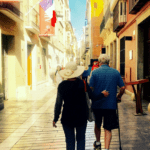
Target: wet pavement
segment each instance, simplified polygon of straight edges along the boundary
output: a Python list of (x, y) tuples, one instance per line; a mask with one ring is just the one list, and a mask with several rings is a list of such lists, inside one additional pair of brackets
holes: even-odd
[[(26, 101), (4, 101), (5, 107), (0, 113), (0, 150), (61, 150), (65, 150), (66, 148), (64, 133), (61, 125), (59, 120), (57, 124), (57, 128), (53, 128), (52, 123), (54, 111), (54, 107), (56, 96), (56, 89), (54, 85), (49, 87), (43, 88), (38, 91), (34, 92), (30, 95)], [(135, 110), (135, 102), (131, 101), (129, 95), (123, 95), (121, 104), (119, 102), (119, 111), (120, 125), (122, 146), (122, 150), (150, 150), (150, 115), (147, 111), (147, 105), (143, 101), (143, 110), (149, 115), (139, 116), (134, 116)], [(88, 124), (86, 132), (86, 150), (93, 150), (93, 142), (95, 141), (94, 128), (94, 122)], [(119, 150), (119, 143), (118, 130), (116, 129), (112, 131), (112, 141), (110, 146), (110, 150)], [(102, 127), (101, 141), (102, 143), (102, 150), (104, 147), (104, 131)]]

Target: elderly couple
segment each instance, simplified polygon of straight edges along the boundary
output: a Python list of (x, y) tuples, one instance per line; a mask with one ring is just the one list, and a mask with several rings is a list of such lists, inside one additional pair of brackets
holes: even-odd
[[(75, 141), (77, 141), (77, 150), (85, 150), (85, 136), (88, 116), (87, 112), (87, 108), (86, 97), (84, 89), (84, 82), (80, 78), (80, 77), (84, 71), (84, 66), (77, 66), (75, 62), (71, 62), (66, 65), (65, 69), (59, 72), (62, 77), (67, 79), (60, 83), (58, 87), (58, 91), (55, 105), (54, 114), (53, 126), (57, 128), (56, 123), (58, 120), (61, 112), (62, 102), (63, 104), (63, 108), (61, 120), (66, 139), (66, 150), (75, 150)], [(94, 113), (95, 117), (95, 127), (94, 131), (95, 131), (96, 140), (94, 143), (95, 148), (101, 149), (101, 144), (100, 139), (102, 120), (103, 118), (103, 127), (105, 131), (105, 150), (109, 149), (110, 144), (112, 135), (111, 130), (116, 128), (117, 117), (116, 116), (117, 103), (116, 96), (120, 100), (124, 92), (125, 87), (122, 79), (118, 71), (108, 66), (110, 61), (109, 57), (105, 54), (101, 54), (99, 58), (100, 67), (94, 70), (90, 79), (90, 84), (86, 86), (89, 97), (92, 101), (92, 109)], [(120, 92), (117, 96), (117, 86), (121, 87), (120, 88)], [(76, 128), (76, 134), (74, 133)]]

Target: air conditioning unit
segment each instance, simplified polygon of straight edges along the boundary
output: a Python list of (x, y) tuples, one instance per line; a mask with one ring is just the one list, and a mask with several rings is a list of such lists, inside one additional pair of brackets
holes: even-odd
[(127, 13), (126, 7), (127, 9), (126, 5), (126, 1), (122, 0), (120, 1), (119, 2), (119, 23), (126, 23), (127, 21), (127, 16), (126, 13), (127, 15), (126, 11)]

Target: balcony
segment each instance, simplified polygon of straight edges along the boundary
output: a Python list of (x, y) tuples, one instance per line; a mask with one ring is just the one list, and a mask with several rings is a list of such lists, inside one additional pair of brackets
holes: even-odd
[(112, 27), (113, 23), (113, 15), (111, 11), (110, 10), (110, 4), (109, 4), (106, 11), (101, 24), (100, 27), (100, 33), (102, 37), (104, 36), (102, 31), (104, 30), (102, 29), (110, 29), (108, 28)]
[(58, 21), (64, 21), (63, 15), (63, 11), (58, 11), (54, 10), (56, 11), (56, 16)]
[(66, 5), (69, 7), (69, 0), (65, 0)]
[(89, 43), (90, 39), (90, 37), (88, 36), (85, 37), (85, 42), (88, 43)]
[(88, 36), (89, 36), (89, 26), (87, 25), (85, 29), (85, 35)]
[(126, 2), (122, 0), (120, 2), (119, 0), (115, 7), (113, 11), (113, 30), (114, 32), (118, 32), (123, 28), (126, 23), (126, 19), (127, 21), (126, 16)]
[(81, 58), (85, 60), (86, 56), (86, 54), (84, 52), (81, 57)]
[(101, 24), (100, 27), (100, 35), (105, 26), (105, 18), (104, 16)]
[(36, 10), (30, 7), (30, 9), (32, 9), (32, 10), (26, 17), (26, 18), (25, 22), (26, 20), (25, 25), (26, 23), (25, 28), (36, 34), (40, 32), (39, 27), (39, 14)]
[[(113, 19), (112, 18), (113, 18), (113, 14), (111, 13), (111, 11), (110, 11), (110, 4), (108, 6), (107, 10), (106, 10), (106, 13), (105, 13), (105, 26), (109, 26), (110, 24), (113, 24)], [(108, 27), (105, 27), (108, 28)], [(108, 25), (109, 24), (109, 25)]]
[(21, 1), (19, 2), (14, 3), (10, 2), (0, 2), (0, 12), (2, 13), (11, 19), (18, 23), (21, 23), (23, 20), (23, 13), (20, 12), (20, 8), (22, 8), (23, 2)]
[(67, 41), (66, 43), (66, 52), (67, 54), (71, 54), (71, 46)]
[(66, 23), (71, 22), (71, 18), (70, 14), (70, 12), (71, 14), (70, 9), (66, 9), (65, 12), (65, 21)]
[(90, 48), (90, 44), (91, 43), (87, 42), (85, 44), (85, 51), (88, 51)]
[(131, 14), (135, 14), (149, 1), (150, 1), (150, 0), (133, 0), (129, 0), (129, 13)]
[(66, 21), (66, 31), (72, 31), (72, 25), (70, 21)]

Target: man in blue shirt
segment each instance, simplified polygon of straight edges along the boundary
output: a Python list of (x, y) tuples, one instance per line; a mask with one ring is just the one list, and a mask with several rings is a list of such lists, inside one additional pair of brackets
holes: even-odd
[[(106, 150), (110, 148), (109, 147), (111, 141), (112, 133), (111, 135), (111, 130), (117, 128), (117, 117), (116, 113), (117, 105), (117, 98), (120, 100), (121, 100), (121, 96), (123, 95), (125, 88), (125, 86), (120, 74), (117, 70), (108, 66), (110, 61), (109, 56), (105, 54), (101, 54), (99, 58), (100, 66), (102, 66), (92, 72), (92, 75), (90, 79), (90, 86), (93, 90), (93, 95), (94, 93), (96, 97), (97, 96), (104, 90), (109, 91), (109, 96), (107, 97), (105, 97), (100, 100), (93, 102), (92, 103), (92, 107), (95, 117), (95, 131), (96, 141), (94, 142), (94, 146), (95, 148), (99, 148), (101, 149), (100, 137), (101, 131), (102, 118), (104, 118), (103, 122), (103, 126), (105, 131), (105, 148)], [(120, 92), (117, 96), (117, 86), (121, 87), (120, 88)]]

